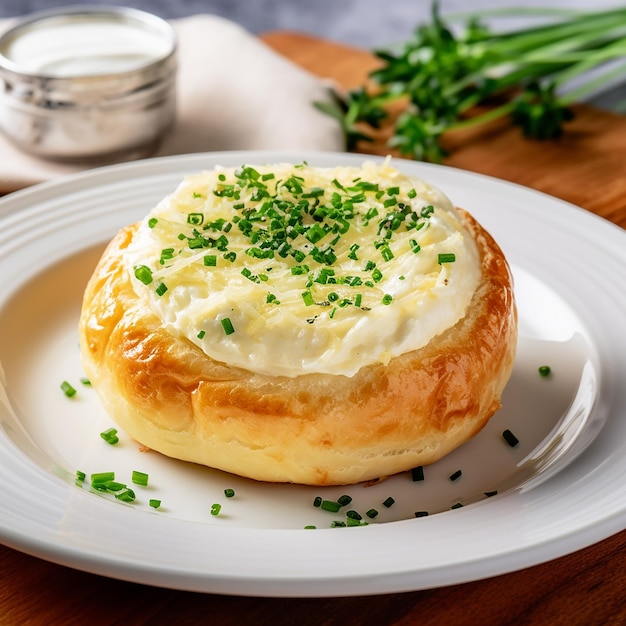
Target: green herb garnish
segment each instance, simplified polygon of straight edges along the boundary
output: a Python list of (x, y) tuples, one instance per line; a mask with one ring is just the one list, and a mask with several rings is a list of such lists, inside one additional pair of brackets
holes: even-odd
[[(376, 130), (387, 124), (392, 128), (388, 146), (397, 149), (402, 155), (421, 160), (438, 162), (448, 155), (442, 144), (442, 137), (451, 130), (484, 125), (497, 119), (507, 119), (512, 124), (520, 127), (524, 136), (539, 140), (553, 139), (561, 136), (565, 124), (574, 117), (570, 105), (624, 75), (626, 68), (624, 58), (626, 7), (595, 11), (518, 8), (484, 10), (442, 18), (437, 0), (432, 3), (432, 16), (429, 23), (421, 24), (398, 51), (375, 51), (381, 65), (368, 76), (374, 89), (362, 86), (343, 94), (336, 93), (334, 103), (314, 103), (319, 109), (337, 119), (344, 131), (347, 150), (355, 150), (361, 141), (372, 141)], [(497, 16), (558, 18), (547, 23), (499, 32), (486, 25), (485, 20)], [(407, 103), (400, 115), (390, 113), (390, 104)]]

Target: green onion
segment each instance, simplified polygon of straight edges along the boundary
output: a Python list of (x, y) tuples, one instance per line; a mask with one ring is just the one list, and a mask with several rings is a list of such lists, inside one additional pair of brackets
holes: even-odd
[(546, 377), (550, 375), (551, 371), (551, 370), (550, 366), (544, 365), (538, 368), (539, 375), (542, 377)]
[(322, 498), (319, 496), (314, 497), (313, 506), (317, 508), (321, 507), (322, 502)]
[(131, 481), (135, 484), (142, 486), (148, 486), (149, 475), (146, 473), (134, 470), (133, 469), (131, 477)]
[(107, 481), (104, 485), (108, 491), (117, 492), (122, 491), (122, 490), (127, 488), (127, 484), (115, 481)]
[(462, 508), (463, 506), (464, 505), (459, 502), (456, 503), (450, 507), (451, 510), (458, 509), (458, 508)]
[(441, 253), (439, 254), (438, 255), (438, 264), (451, 263), (455, 261), (455, 254), (453, 253)]
[(161, 505), (161, 500), (157, 499), (150, 499), (149, 502), (149, 506), (155, 509), (158, 509)]
[(416, 518), (425, 517), (429, 515), (430, 514), (426, 511), (418, 511), (414, 512), (414, 517)]
[(461, 471), (460, 469), (456, 471), (449, 477), (450, 481), (455, 481), (458, 479), (462, 476), (462, 469)]
[(226, 488), (224, 491), (225, 497), (230, 498), (234, 497), (235, 496), (235, 492), (234, 489), (230, 488)]
[(320, 505), (322, 510), (333, 512), (337, 512), (340, 510), (341, 506), (338, 502), (334, 501), (326, 500), (322, 500), (321, 505)]
[(203, 339), (206, 333), (206, 331), (205, 330), (201, 330), (197, 335), (197, 338), (201, 340)]
[(393, 300), (393, 296), (389, 294), (385, 294), (382, 299), (382, 304), (386, 305), (390, 305)]
[(153, 217), (148, 220), (148, 227), (151, 229), (155, 227), (158, 222), (158, 219)]
[(384, 500), (382, 504), (387, 508), (389, 508), (395, 503), (395, 499), (392, 497), (388, 497), (388, 498)]
[(352, 501), (352, 497), (348, 495), (343, 495), (339, 497), (337, 501), (341, 506), (345, 506), (351, 503)]
[(332, 521), (330, 525), (331, 528), (346, 527), (346, 523), (342, 521), (338, 520), (334, 521)]
[(206, 255), (203, 260), (204, 262), (204, 266), (206, 266), (213, 267), (217, 265), (217, 256), (215, 255)]
[(373, 509), (369, 509), (366, 513), (367, 517), (371, 518), (372, 519), (376, 518), (378, 516), (378, 512), (376, 509), (372, 508)]
[(229, 335), (234, 333), (235, 331), (232, 323), (229, 317), (221, 319), (221, 324), (224, 331), (225, 335)]
[(158, 296), (162, 296), (167, 292), (168, 288), (165, 284), (165, 283), (160, 282), (157, 286), (155, 290)]
[(308, 525), (304, 526), (304, 529), (316, 529), (316, 526), (314, 525)]
[(67, 381), (63, 381), (60, 386), (61, 389), (65, 395), (69, 398), (69, 397), (73, 397), (76, 393), (76, 389)]
[(111, 481), (115, 479), (115, 472), (111, 471), (106, 472), (92, 473), (90, 477), (90, 481), (92, 486), (99, 484), (103, 484), (107, 482)]
[(152, 270), (144, 265), (139, 265), (134, 268), (134, 274), (137, 279), (144, 284), (147, 285), (151, 283), (153, 279), (152, 274)]
[(423, 481), (424, 479), (424, 470), (423, 466), (417, 466), (411, 470), (411, 475), (412, 479), (414, 482)]
[(354, 510), (350, 510), (346, 512), (346, 517), (351, 519), (358, 520), (362, 520), (362, 516), (356, 511)]
[(519, 441), (515, 435), (508, 429), (507, 429), (503, 431), (502, 436), (509, 446), (514, 447), (518, 445)]
[(76, 481), (79, 482), (84, 482), (86, 478), (86, 476), (85, 472), (78, 470), (77, 469), (75, 476)]
[(498, 492), (497, 490), (493, 490), (493, 491), (484, 492), (484, 495), (487, 497), (492, 497), (498, 494)]
[(301, 294), (301, 295), (304, 302), (305, 306), (310, 306), (314, 304), (314, 300), (312, 295), (310, 291), (306, 291)]
[(119, 438), (117, 434), (119, 432), (114, 428), (110, 428), (100, 433), (100, 437), (105, 441), (111, 445), (115, 445), (119, 442)]
[(115, 498), (121, 501), (129, 503), (130, 502), (134, 502), (136, 498), (134, 491), (131, 489), (127, 488), (118, 493), (115, 494)]
[(81, 383), (86, 386), (91, 386), (91, 382), (88, 378), (84, 377), (81, 377), (80, 380)]
[(221, 510), (221, 504), (217, 503), (215, 503), (211, 505), (211, 507), (210, 512), (212, 516), (217, 516), (220, 514)]

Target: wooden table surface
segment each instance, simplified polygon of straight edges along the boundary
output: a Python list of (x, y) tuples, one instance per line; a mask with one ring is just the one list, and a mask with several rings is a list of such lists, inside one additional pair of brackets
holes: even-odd
[[(115, 624), (282, 624), (443, 625), (536, 625), (599, 626), (626, 624), (626, 530), (594, 545), (567, 556), (514, 573), (440, 589), (365, 597), (306, 599), (231, 597), (154, 588), (88, 574), (43, 561), (0, 545), (0, 625)], [(519, 183), (567, 200), (626, 228), (626, 118), (581, 106), (566, 135), (558, 142), (539, 143), (523, 140), (517, 131), (498, 123), (483, 131), (458, 133), (447, 140), (451, 155), (445, 164)], [(370, 54), (299, 34), (278, 32), (263, 36), (270, 46), (315, 74), (333, 79), (340, 87), (351, 88), (362, 84), (375, 62)], [(371, 150), (379, 153), (385, 150), (380, 144)]]

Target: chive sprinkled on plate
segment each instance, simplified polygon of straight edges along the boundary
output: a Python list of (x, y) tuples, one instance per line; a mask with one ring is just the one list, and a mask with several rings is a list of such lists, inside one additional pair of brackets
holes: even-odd
[(115, 445), (115, 444), (119, 443), (118, 430), (112, 427), (100, 433), (100, 437), (106, 442), (111, 445)]
[(224, 493), (225, 497), (229, 498), (233, 498), (235, 495), (235, 490), (231, 488), (226, 488), (225, 490), (224, 488)]
[(150, 499), (149, 502), (149, 506), (155, 509), (156, 509), (160, 508), (161, 504), (161, 500), (159, 499)]
[(449, 476), (450, 481), (455, 481), (459, 479), (462, 475), (462, 470), (459, 469)]
[(503, 431), (502, 436), (509, 446), (514, 447), (518, 445), (519, 441), (517, 437), (508, 429), (507, 429)]
[(149, 479), (149, 474), (140, 471), (134, 470), (133, 469), (131, 477), (131, 481), (135, 484), (142, 486), (147, 486)]
[(69, 398), (70, 398), (76, 395), (76, 389), (67, 381), (63, 381), (60, 385), (60, 387), (64, 394)]
[(414, 517), (416, 518), (425, 517), (429, 515), (428, 511), (415, 511), (414, 513)]
[(329, 500), (322, 500), (322, 501), (320, 506), (322, 510), (333, 512), (337, 512), (340, 510), (341, 506), (338, 502)]
[(345, 506), (351, 503), (352, 501), (352, 497), (348, 495), (343, 495), (339, 497), (337, 501), (341, 506)]
[(213, 503), (211, 506), (210, 513), (213, 516), (217, 516), (220, 514), (221, 510), (221, 504), (217, 503)]
[(395, 499), (393, 497), (389, 497), (385, 499), (382, 504), (387, 508), (389, 508), (395, 503)]
[(378, 512), (376, 509), (372, 508), (367, 511), (366, 512), (366, 516), (372, 519), (376, 518), (378, 516)]
[(543, 365), (538, 368), (538, 372), (541, 377), (547, 377), (551, 374), (551, 370), (550, 366), (546, 365)]
[(424, 479), (424, 470), (423, 466), (417, 466), (411, 470), (411, 475), (412, 481), (416, 482), (423, 481)]

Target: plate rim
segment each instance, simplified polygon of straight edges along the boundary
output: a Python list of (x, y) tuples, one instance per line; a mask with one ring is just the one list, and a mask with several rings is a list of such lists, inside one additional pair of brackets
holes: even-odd
[[(41, 558), (94, 573), (146, 584), (182, 589), (240, 595), (262, 595), (278, 597), (354, 595), (414, 590), (455, 584), (506, 573), (548, 561), (606, 538), (626, 527), (626, 504), (601, 520), (581, 525), (577, 530), (553, 539), (547, 544), (540, 543), (456, 565), (456, 569), (442, 565), (438, 576), (434, 568), (427, 571), (431, 576), (432, 584), (424, 578), (424, 572), (416, 570), (404, 581), (400, 580), (406, 573), (389, 572), (375, 584), (371, 574), (363, 577), (344, 575), (322, 578), (290, 578), (284, 575), (263, 580), (251, 575), (248, 579), (241, 575), (219, 579), (214, 574), (178, 571), (173, 578), (167, 564), (157, 566), (112, 556), (108, 554), (51, 541), (41, 536), (33, 538), (15, 528), (7, 528), (0, 513), (0, 541), (9, 546)], [(385, 157), (347, 153), (284, 151), (232, 151), (158, 157), (141, 161), (111, 165), (66, 176), (14, 192), (0, 199), (0, 224), (11, 219), (24, 206), (37, 203), (53, 194), (73, 193), (89, 184), (102, 186), (116, 181), (156, 175), (163, 168), (197, 166), (204, 161), (214, 166), (217, 162), (238, 160), (242, 163), (269, 162), (278, 158), (292, 160), (341, 161), (355, 164), (367, 160), (379, 161)], [(426, 172), (449, 172), (458, 177), (491, 185), (496, 184), (534, 194), (546, 201), (560, 205), (563, 210), (571, 211), (600, 230), (622, 238), (626, 232), (617, 225), (582, 208), (534, 189), (494, 177), (446, 166), (394, 159), (394, 163)], [(497, 498), (489, 506), (503, 502), (506, 509), (518, 494), (510, 493)], [(314, 536), (338, 537), (338, 531), (330, 529), (317, 529)], [(459, 512), (461, 516), (473, 516), (478, 504)], [(353, 531), (380, 534), (377, 525)], [(391, 524), (415, 524), (418, 520), (405, 520)], [(265, 534), (275, 532), (267, 529), (251, 529)], [(310, 533), (304, 530), (284, 531), (280, 533)], [(516, 557), (515, 564), (509, 559), (514, 553)], [(4, 470), (4, 459), (0, 464), (0, 472)], [(336, 539), (329, 541), (335, 548)], [(184, 520), (174, 520), (178, 525)], [(0, 255), (0, 266), (4, 262)]]

